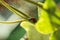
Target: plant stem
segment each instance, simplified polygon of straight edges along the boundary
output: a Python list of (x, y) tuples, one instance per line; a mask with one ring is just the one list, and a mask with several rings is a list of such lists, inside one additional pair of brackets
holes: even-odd
[(0, 0), (0, 3), (11, 11), (15, 14), (25, 19), (27, 19), (31, 17), (27, 15), (22, 12), (11, 6), (3, 0)]
[(24, 0), (26, 1), (33, 4), (38, 6), (42, 8), (43, 8), (42, 5), (43, 7), (43, 3), (40, 2), (40, 4), (37, 3), (29, 0)]
[(26, 20), (17, 20), (13, 22), (9, 21), (6, 21), (0, 22), (0, 24), (11, 24), (18, 23)]

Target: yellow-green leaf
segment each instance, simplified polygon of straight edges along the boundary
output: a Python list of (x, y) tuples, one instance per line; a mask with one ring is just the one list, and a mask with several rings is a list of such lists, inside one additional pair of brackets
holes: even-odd
[(57, 24), (60, 25), (60, 20), (54, 16), (51, 16), (51, 18), (52, 22)]
[(59, 17), (60, 17), (60, 9), (56, 8), (55, 14)]
[(30, 21), (24, 21), (20, 24), (27, 32), (29, 29), (29, 27), (34, 26), (34, 24), (29, 22)]
[[(40, 17), (35, 26), (37, 31), (43, 34), (48, 34), (52, 32), (53, 32), (52, 25), (51, 25), (48, 13), (46, 11), (42, 10), (40, 14), (40, 12), (39, 10), (40, 15)], [(37, 8), (39, 9), (39, 7)]]

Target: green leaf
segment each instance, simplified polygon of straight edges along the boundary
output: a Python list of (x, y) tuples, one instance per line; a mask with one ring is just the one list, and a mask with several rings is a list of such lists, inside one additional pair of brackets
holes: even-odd
[(26, 32), (22, 27), (21, 28), (19, 24), (17, 27), (11, 34), (7, 40), (20, 40), (20, 38), (22, 38)]
[[(50, 20), (48, 13), (49, 12), (47, 12), (43, 10), (42, 9), (40, 14), (40, 10), (38, 10), (38, 12), (40, 15), (39, 14), (39, 19), (36, 24), (35, 27), (36, 25), (36, 30), (41, 33), (44, 34), (48, 34), (52, 32), (53, 32), (52, 26)], [(39, 6), (38, 9), (40, 9)]]
[(60, 32), (60, 28), (59, 30), (55, 31), (51, 37), (51, 40), (60, 40), (60, 34), (59, 36)]
[(60, 25), (60, 20), (54, 16), (51, 16), (51, 18), (52, 22), (57, 24)]

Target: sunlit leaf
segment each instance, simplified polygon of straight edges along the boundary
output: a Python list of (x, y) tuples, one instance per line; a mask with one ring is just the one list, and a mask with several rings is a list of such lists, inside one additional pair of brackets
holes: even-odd
[(30, 26), (34, 26), (34, 24), (33, 24), (28, 21), (23, 21), (20, 25), (27, 31), (28, 31)]
[[(38, 11), (40, 15), (40, 17), (35, 26), (36, 26), (37, 31), (43, 34), (48, 34), (52, 32), (53, 31), (52, 26), (50, 20), (50, 19), (48, 14), (49, 13), (43, 10), (42, 9), (40, 13), (40, 10), (38, 10)], [(38, 9), (40, 9), (39, 6)]]
[[(21, 23), (21, 26), (27, 31), (28, 39), (29, 40), (48, 40), (49, 36), (50, 35), (44, 35), (40, 33), (36, 30), (34, 25), (30, 22), (29, 21), (25, 21)], [(46, 37), (47, 37), (47, 38), (46, 39)]]

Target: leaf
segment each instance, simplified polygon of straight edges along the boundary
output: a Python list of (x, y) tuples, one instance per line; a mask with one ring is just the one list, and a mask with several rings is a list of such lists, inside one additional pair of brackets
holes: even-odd
[(60, 18), (60, 9), (56, 8), (55, 14)]
[[(52, 26), (50, 20), (48, 13), (49, 12), (44, 11), (46, 10), (41, 10), (41, 13), (40, 10), (38, 10), (38, 14), (40, 14), (39, 17), (40, 15), (39, 19), (35, 25), (36, 26), (36, 30), (41, 33), (44, 34), (48, 34), (52, 32), (53, 32)], [(38, 9), (40, 9), (39, 6)]]
[[(21, 26), (27, 31), (28, 39), (29, 40), (48, 40), (49, 36), (50, 35), (44, 35), (38, 32), (35, 28), (34, 24), (32, 24), (32, 23), (28, 21), (25, 21), (21, 23)], [(29, 30), (26, 30), (27, 29)], [(47, 38), (46, 39), (46, 37), (47, 37)]]
[(30, 26), (34, 26), (34, 24), (29, 22), (30, 21), (23, 21), (20, 25), (27, 31), (28, 31)]
[(59, 30), (55, 31), (51, 37), (51, 39), (49, 40), (60, 40), (60, 34), (59, 36), (60, 32), (60, 28)]
[(17, 27), (11, 34), (7, 40), (20, 40), (20, 38), (22, 38), (26, 32), (22, 27), (21, 28), (19, 24)]
[(51, 16), (51, 18), (52, 22), (57, 24), (60, 25), (60, 20), (54, 16)]

